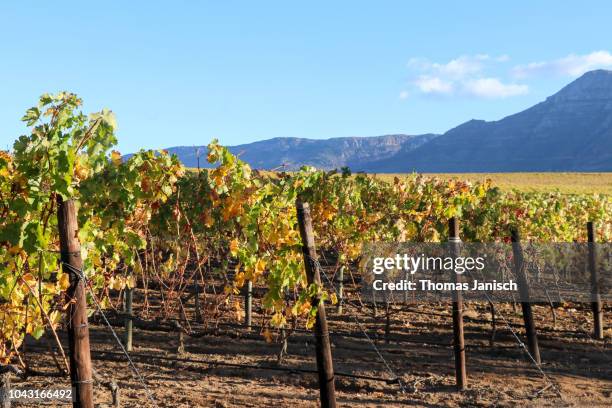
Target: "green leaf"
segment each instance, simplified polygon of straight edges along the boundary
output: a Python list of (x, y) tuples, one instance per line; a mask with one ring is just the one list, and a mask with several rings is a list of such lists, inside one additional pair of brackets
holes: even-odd
[(45, 330), (44, 326), (39, 326), (34, 329), (31, 334), (32, 337), (37, 340), (41, 338), (45, 332)]

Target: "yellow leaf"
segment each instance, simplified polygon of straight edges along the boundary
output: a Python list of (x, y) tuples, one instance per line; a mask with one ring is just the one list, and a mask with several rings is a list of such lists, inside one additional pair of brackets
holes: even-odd
[(69, 274), (65, 273), (62, 273), (58, 281), (60, 288), (60, 289), (64, 291), (67, 290), (70, 285)]
[(314, 326), (316, 319), (314, 315), (309, 315), (307, 319), (306, 326), (307, 329), (311, 329)]
[(117, 166), (121, 165), (122, 161), (121, 157), (121, 153), (119, 151), (113, 150), (111, 153), (111, 159), (114, 165)]
[(350, 259), (354, 259), (358, 257), (360, 254), (360, 247), (356, 245), (350, 245), (348, 248), (347, 254)]
[(136, 280), (134, 276), (132, 275), (126, 279), (126, 284), (127, 288), (131, 289), (132, 288), (136, 287)]
[(100, 307), (103, 309), (107, 309), (111, 307), (111, 305), (110, 301), (108, 297), (104, 297), (100, 302)]
[(237, 256), (237, 252), (238, 250), (239, 244), (237, 239), (233, 239), (230, 243), (230, 252), (232, 256)]
[(286, 322), (285, 316), (282, 313), (278, 312), (272, 317), (271, 322), (271, 324), (276, 327), (282, 327)]
[(205, 226), (209, 228), (213, 225), (214, 221), (212, 217), (209, 212), (205, 212), (203, 215), (203, 221)]
[(60, 315), (59, 311), (56, 310), (52, 312), (51, 312), (49, 316), (50, 320), (53, 324), (57, 324), (59, 323), (61, 319), (61, 313)]
[(9, 250), (9, 254), (14, 255), (15, 255), (19, 254), (22, 250), (20, 246), (16, 245), (17, 246), (12, 246)]
[(271, 343), (273, 341), (273, 337), (270, 331), (266, 328), (263, 333), (264, 338), (267, 343)]
[(22, 280), (31, 288), (32, 288), (37, 284), (37, 280), (31, 273), (27, 273), (22, 276)]
[(300, 314), (298, 315), (303, 315), (309, 313), (312, 307), (311, 303), (308, 301), (306, 301), (300, 305), (298, 313)]
[(117, 290), (121, 290), (124, 286), (123, 278), (122, 280), (121, 277), (112, 277), (110, 280), (109, 285), (111, 289)]
[(236, 318), (239, 321), (243, 320), (244, 314), (240, 301), (236, 300), (234, 303), (234, 307)]
[(20, 306), (23, 301), (25, 297), (25, 294), (21, 291), (16, 289), (12, 291), (11, 296), (11, 305), (16, 306)]
[(83, 165), (79, 160), (75, 165), (75, 170), (74, 168), (75, 175), (78, 179), (83, 180), (89, 177), (89, 170), (86, 165)]
[(265, 269), (266, 265), (266, 261), (262, 259), (258, 259), (255, 266), (255, 275), (259, 275), (262, 274)]
[(244, 272), (240, 272), (236, 274), (235, 279), (234, 278), (237, 287), (243, 287), (245, 282), (245, 279), (246, 277)]

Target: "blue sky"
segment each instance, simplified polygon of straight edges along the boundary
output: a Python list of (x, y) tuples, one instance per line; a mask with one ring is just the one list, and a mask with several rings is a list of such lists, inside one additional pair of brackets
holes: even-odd
[(280, 136), (319, 138), (407, 133), (442, 132), (472, 118), (495, 120), (539, 102), (588, 69), (612, 67), (611, 23), (612, 1), (591, 1), (587, 3), (550, 1), (497, 2), (415, 1), (303, 1), (226, 1), (118, 2), (48, 2), (34, 7), (32, 2), (2, 2), (0, 13), (0, 148), (7, 148), (25, 129), (18, 119), (45, 92), (69, 90), (84, 98), (86, 112), (108, 107), (118, 115), (120, 148), (125, 153), (144, 148), (205, 144), (216, 136), (223, 144), (236, 144)]

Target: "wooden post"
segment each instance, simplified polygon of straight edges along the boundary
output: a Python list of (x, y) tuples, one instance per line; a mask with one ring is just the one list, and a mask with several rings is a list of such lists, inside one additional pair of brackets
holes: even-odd
[(493, 346), (494, 344), (496, 332), (496, 322), (495, 307), (492, 301), (490, 299), (489, 302), (489, 307), (491, 314), (491, 336), (489, 342), (490, 346)]
[(377, 291), (375, 290), (373, 291), (372, 292), (373, 310), (373, 317), (376, 318), (378, 314), (377, 307)]
[[(408, 290), (404, 290), (403, 297), (403, 304), (406, 305), (408, 304)], [(412, 281), (411, 275), (409, 271), (406, 271), (404, 277), (405, 280), (409, 282), (410, 281)]]
[(282, 361), (288, 350), (288, 340), (286, 331), (283, 327), (282, 329), (281, 327), (280, 334), (282, 341), (281, 349), (279, 353), (278, 360), (278, 365), (282, 364)]
[(390, 303), (387, 299), (385, 305), (385, 343), (389, 345), (390, 339), (391, 324), (390, 319)]
[[(464, 390), (467, 385), (467, 377), (463, 319), (463, 299), (461, 290), (452, 290), (452, 306), (453, 328), (454, 345), (455, 367), (456, 385), (458, 390)], [(449, 221), (448, 227), (449, 229), (449, 243), (451, 252), (453, 256), (458, 256), (460, 241), (458, 220), (453, 216)], [(455, 283), (461, 283), (461, 276), (453, 271), (453, 278)]]
[(7, 365), (0, 365), (0, 408), (10, 408), (11, 406), (10, 392), (11, 388), (11, 374), (24, 378), (24, 372), (15, 366), (9, 364)]
[(5, 371), (0, 370), (0, 408), (11, 408), (10, 393), (11, 384), (10, 377), (11, 374), (9, 370)]
[(58, 195), (58, 225), (60, 241), (60, 249), (64, 272), (70, 275), (70, 285), (67, 292), (67, 300), (71, 302), (67, 310), (71, 382), (73, 389), (72, 399), (74, 408), (93, 408), (93, 384), (88, 325), (86, 293), (85, 285), (79, 274), (82, 268), (82, 262), (78, 237), (78, 229), (77, 214), (74, 201), (70, 200), (65, 201)]
[(339, 268), (337, 280), (338, 286), (338, 290), (337, 297), (338, 295), (337, 313), (342, 315), (343, 311), (343, 300), (344, 302), (343, 296), (344, 292), (343, 288), (344, 278), (344, 274), (345, 266), (343, 265)]
[(588, 234), (589, 252), (588, 264), (591, 275), (592, 300), (591, 305), (593, 313), (594, 325), (594, 330), (593, 335), (595, 339), (603, 340), (603, 310), (599, 288), (597, 273), (597, 256), (594, 222), (588, 222), (587, 227)]
[(245, 294), (245, 326), (249, 329), (251, 329), (252, 323), (252, 301), (253, 285), (251, 280), (248, 280), (247, 282)]
[(132, 351), (133, 325), (133, 289), (128, 287), (125, 291), (125, 346), (127, 351), (130, 352)]
[(120, 408), (120, 390), (118, 386), (113, 381), (111, 390), (112, 398), (112, 406), (115, 408)]
[(195, 321), (198, 323), (202, 323), (203, 321), (200, 304), (200, 284), (196, 277), (194, 280), (195, 282), (195, 300), (194, 304), (195, 312)]
[[(314, 329), (316, 349), (316, 356), (319, 380), (321, 406), (324, 408), (336, 408), (336, 402), (333, 364), (324, 304), (321, 300), (319, 295), (315, 295), (311, 301), (313, 306), (318, 307)], [(302, 202), (299, 197), (296, 203), (297, 215), (300, 232), (302, 240), (302, 249), (304, 260), (307, 279), (308, 284), (317, 284), (321, 286), (320, 273), (318, 265), (311, 217), (308, 203)]]
[(520, 241), (520, 234), (518, 228), (511, 228), (511, 237), (515, 269), (521, 300), (521, 305), (528, 344), (529, 351), (536, 362), (540, 365), (541, 361), (536, 330), (530, 300), (530, 293), (528, 284), (524, 269), (524, 261), (522, 247)]
[(177, 354), (179, 357), (184, 355), (185, 353), (185, 339), (184, 332), (180, 326), (179, 325), (178, 332), (178, 337)]

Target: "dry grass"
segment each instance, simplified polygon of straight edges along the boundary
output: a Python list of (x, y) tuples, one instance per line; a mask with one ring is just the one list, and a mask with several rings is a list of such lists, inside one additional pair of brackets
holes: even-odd
[[(436, 176), (445, 179), (457, 179), (475, 181), (482, 181), (487, 179), (491, 179), (494, 185), (499, 187), (503, 190), (507, 191), (515, 189), (520, 191), (529, 192), (546, 192), (559, 191), (566, 194), (585, 194), (600, 193), (612, 195), (612, 172), (610, 173), (455, 173), (457, 174), (446, 173), (426, 174), (430, 176)], [(381, 174), (376, 176), (389, 181), (398, 176), (404, 176), (401, 174)]]
[[(494, 186), (500, 187), (504, 191), (518, 190), (524, 192), (551, 192), (558, 191), (564, 194), (603, 194), (612, 195), (612, 172), (598, 173), (585, 173), (560, 172), (556, 173), (425, 173), (425, 175), (439, 177), (443, 179), (454, 179), (476, 181), (483, 181), (490, 178)], [(377, 174), (376, 177), (392, 182), (395, 177), (403, 177), (408, 174)], [(271, 175), (276, 173), (271, 171), (262, 171), (263, 174)], [(189, 171), (198, 171), (190, 168)]]

